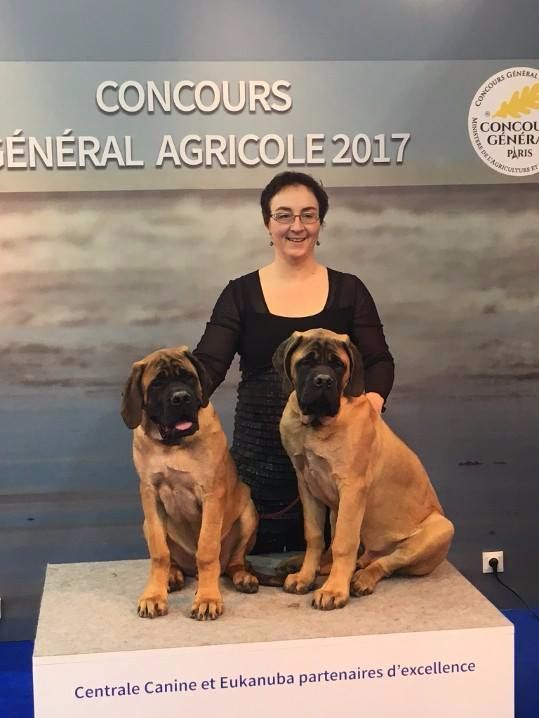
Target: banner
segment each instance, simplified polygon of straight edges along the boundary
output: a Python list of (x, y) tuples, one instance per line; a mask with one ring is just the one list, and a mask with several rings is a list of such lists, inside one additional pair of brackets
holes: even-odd
[(495, 61), (272, 62), (8, 62), (0, 64), (3, 105), (0, 129), (0, 192), (162, 189), (221, 189), (261, 187), (276, 171), (294, 167), (315, 174), (328, 186), (375, 186), (497, 183), (511, 181), (532, 181), (539, 168), (539, 63)]

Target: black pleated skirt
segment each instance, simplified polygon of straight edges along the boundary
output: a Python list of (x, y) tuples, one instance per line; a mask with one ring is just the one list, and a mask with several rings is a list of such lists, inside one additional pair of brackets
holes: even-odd
[(232, 451), (237, 467), (239, 476), (251, 489), (251, 494), (260, 517), (257, 540), (253, 553), (263, 553), (304, 550), (303, 523), (300, 503), (298, 499), (297, 479), (292, 465), (281, 443), (279, 431), (279, 422), (289, 395), (282, 389), (282, 381), (272, 367), (262, 372), (243, 378), (238, 386), (238, 390)]

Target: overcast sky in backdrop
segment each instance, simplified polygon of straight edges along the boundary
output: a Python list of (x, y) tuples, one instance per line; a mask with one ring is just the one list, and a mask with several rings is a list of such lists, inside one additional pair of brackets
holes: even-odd
[(90, 3), (67, 0), (0, 0), (0, 60), (157, 60), (180, 59), (205, 60), (288, 60), (476, 59), (535, 58), (538, 52), (537, 28), (539, 17), (539, 3), (535, 0), (369, 0), (231, 0), (224, 2), (201, 0), (154, 0), (150, 3), (139, 0), (95, 0)]

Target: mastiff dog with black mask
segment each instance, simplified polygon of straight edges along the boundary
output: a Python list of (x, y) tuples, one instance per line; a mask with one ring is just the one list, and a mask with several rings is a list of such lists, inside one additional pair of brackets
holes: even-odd
[[(371, 405), (364, 392), (362, 363), (360, 354), (347, 335), (339, 335), (327, 330), (315, 329), (301, 333), (297, 331), (279, 347), (274, 356), (274, 364), (293, 388), (279, 424), (282, 442), (295, 468), (304, 514), (306, 552), (300, 571), (287, 576), (284, 588), (291, 593), (306, 593), (313, 587), (324, 547), (324, 525), (327, 506), (331, 511), (332, 538), (331, 549), (332, 564), (327, 580), (314, 594), (312, 603), (315, 608), (330, 609), (343, 607), (352, 595), (370, 594), (381, 579), (395, 573), (417, 576), (428, 574), (446, 557), (454, 532), (453, 524), (446, 518), (427, 474), (418, 457), (391, 430)], [(364, 550), (358, 559), (360, 543)]]
[(155, 351), (140, 361), (134, 363), (124, 391), (121, 412), (125, 424), (133, 430), (133, 460), (140, 479), (140, 490), (144, 515), (144, 532), (151, 559), (150, 577), (138, 603), (139, 616), (151, 618), (167, 614), (167, 592), (182, 589), (185, 575), (199, 576), (191, 616), (199, 620), (217, 618), (224, 611), (218, 576), (223, 572), (230, 576), (237, 590), (249, 593), (258, 591), (258, 581), (245, 564), (245, 556), (254, 543), (258, 518), (248, 487), (239, 481), (220, 421), (206, 394), (204, 368), (185, 346)]

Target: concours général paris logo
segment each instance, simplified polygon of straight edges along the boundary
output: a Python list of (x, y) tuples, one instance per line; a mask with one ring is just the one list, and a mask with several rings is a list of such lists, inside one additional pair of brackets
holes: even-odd
[(516, 176), (529, 176), (539, 172), (539, 69), (526, 67), (513, 67), (498, 72), (483, 83), (472, 100), (468, 117), (468, 127), (470, 139), (479, 158), (492, 169), (505, 175)]

